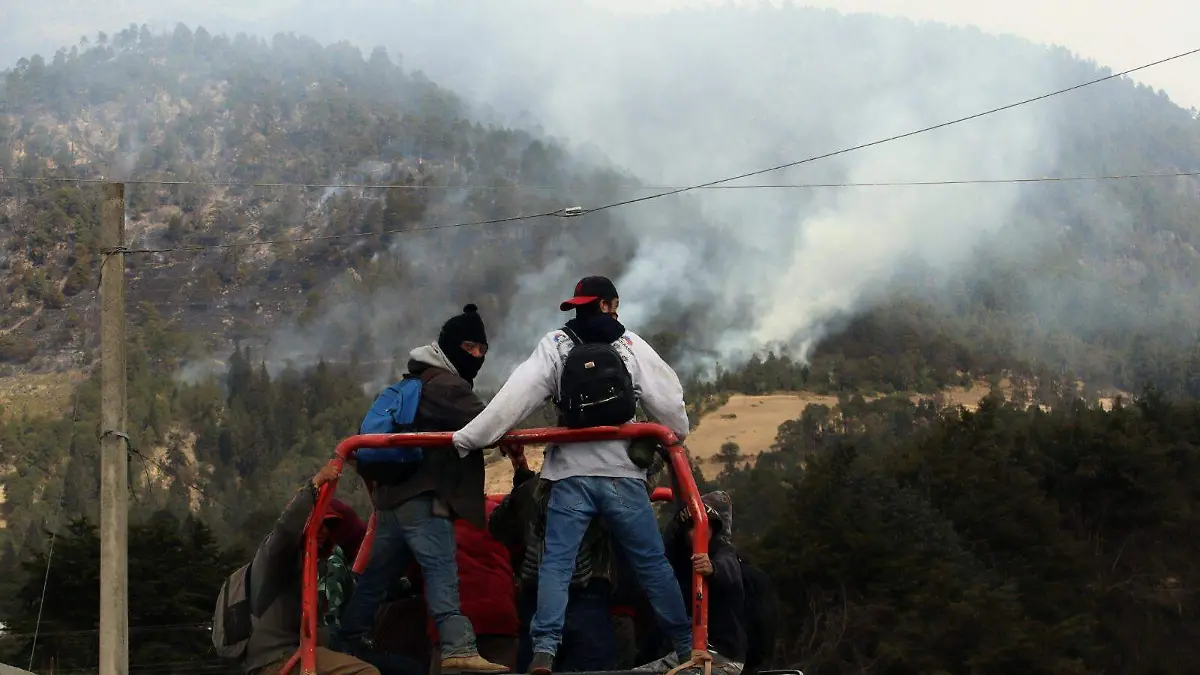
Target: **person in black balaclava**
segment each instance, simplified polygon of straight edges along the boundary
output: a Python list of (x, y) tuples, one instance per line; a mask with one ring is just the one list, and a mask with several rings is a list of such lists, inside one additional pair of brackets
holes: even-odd
[(468, 384), (472, 384), (484, 362), (488, 344), (484, 324), (475, 304), (469, 304), (464, 307), (463, 313), (448, 319), (441, 329), (437, 341), (437, 346), (457, 372)]
[[(452, 447), (429, 447), (420, 462), (363, 467), (364, 477), (375, 484), (371, 497), (378, 516), (374, 542), (368, 562), (343, 613), (338, 637), (340, 650), (351, 655), (372, 653), (374, 646), (370, 639), (377, 608), (398, 576), (404, 574), (415, 557), (425, 581), (426, 598), (441, 641), (442, 672), (497, 673), (508, 669), (480, 657), (472, 624), (461, 614), (453, 519), (461, 518), (486, 531), (483, 455), (478, 451), (459, 453)], [(473, 382), (484, 362), (488, 338), (476, 305), (467, 304), (461, 313), (445, 322), (436, 341), (411, 350), (406, 377), (421, 378), (422, 390), (412, 431), (457, 431), (484, 410), (484, 403), (473, 390)]]

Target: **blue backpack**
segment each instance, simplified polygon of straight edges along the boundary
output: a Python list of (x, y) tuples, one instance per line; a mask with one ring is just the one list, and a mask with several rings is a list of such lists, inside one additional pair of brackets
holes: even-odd
[[(407, 376), (400, 381), (386, 388), (377, 396), (360, 425), (359, 434), (386, 434), (402, 432), (410, 429), (416, 416), (423, 386), (422, 378)], [(359, 470), (370, 470), (380, 464), (413, 464), (423, 460), (423, 450), (419, 447), (386, 447), (382, 448), (365, 448), (358, 450), (356, 454)]]

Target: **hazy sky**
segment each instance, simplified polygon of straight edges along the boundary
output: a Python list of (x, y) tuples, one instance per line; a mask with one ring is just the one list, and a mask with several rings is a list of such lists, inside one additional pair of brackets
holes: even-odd
[[(984, 0), (809, 0), (792, 4), (830, 8), (845, 12), (867, 12), (964, 25), (975, 25), (988, 32), (1016, 34), (1036, 42), (1063, 45), (1085, 58), (1090, 58), (1119, 71), (1177, 53), (1200, 47), (1200, 3), (1190, 0), (1011, 0), (990, 3)], [(1152, 68), (1138, 75), (1138, 79), (1152, 86), (1166, 90), (1173, 100), (1184, 107), (1200, 107), (1200, 55)], [(723, 5), (730, 2), (711, 0), (595, 0), (594, 4), (601, 4), (624, 11), (662, 11), (684, 6)], [(732, 4), (759, 4), (746, 0), (733, 0)]]
[[(1185, 0), (1009, 0), (1005, 2), (985, 2), (981, 0), (812, 0), (795, 3), (832, 8), (845, 12), (872, 12), (958, 24), (974, 24), (989, 32), (1009, 32), (1038, 42), (1059, 44), (1118, 71), (1177, 52), (1200, 47), (1200, 2)], [(246, 24), (265, 26), (296, 24), (304, 0), (209, 0), (185, 3), (177, 0), (48, 0), (39, 1), (0, 0), (0, 63), (10, 64), (21, 56), (37, 51), (49, 55), (57, 47), (73, 43), (83, 34), (94, 35), (97, 30), (113, 31), (132, 22), (168, 26), (174, 21), (202, 22), (218, 32)], [(1164, 90), (1181, 106), (1200, 108), (1200, 56), (1141, 72), (1138, 79)], [(740, 0), (580, 0), (622, 11), (659, 12), (686, 6), (757, 3)], [(364, 21), (370, 21), (370, 12), (361, 12)]]

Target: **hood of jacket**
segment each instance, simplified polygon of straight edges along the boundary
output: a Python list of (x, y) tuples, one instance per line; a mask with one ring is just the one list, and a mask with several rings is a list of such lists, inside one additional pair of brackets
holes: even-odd
[[(409, 371), (414, 371), (413, 364), (419, 364), (423, 366), (439, 368), (458, 376), (460, 374), (437, 343), (433, 342), (413, 349), (409, 354), (410, 360)], [(424, 370), (423, 367), (417, 370)]]
[[(732, 544), (732, 503), (730, 495), (724, 491), (714, 491), (701, 496), (701, 500), (708, 516), (710, 529), (714, 536), (714, 542), (726, 544)], [(685, 526), (691, 518), (685, 506), (681, 505), (676, 512), (676, 517), (669, 522), (664, 531), (664, 540), (671, 541), (677, 537), (683, 537), (687, 531)]]
[(732, 543), (732, 504), (730, 495), (725, 491), (718, 490), (706, 494), (701, 497), (701, 501), (705, 504), (711, 519), (716, 513), (716, 517), (720, 522), (721, 526), (716, 536), (727, 543)]

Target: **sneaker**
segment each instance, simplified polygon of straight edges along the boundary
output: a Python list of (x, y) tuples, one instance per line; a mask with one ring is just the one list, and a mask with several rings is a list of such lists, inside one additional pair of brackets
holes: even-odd
[[(645, 672), (665, 673), (672, 670), (689, 661), (693, 661), (695, 654), (689, 654), (686, 659), (675, 653), (671, 653), (657, 660), (633, 669), (634, 671)], [(713, 650), (709, 650), (709, 654), (712, 660), (712, 674), (717, 675), (740, 675), (744, 665), (727, 659)], [(703, 664), (689, 666), (680, 671), (678, 675), (694, 675), (705, 672)]]
[(536, 652), (533, 656), (529, 671), (531, 675), (551, 675), (553, 663), (555, 656), (544, 652)]
[(635, 668), (632, 670), (642, 672), (651, 672), (664, 673), (676, 667), (682, 662), (676, 653), (671, 653), (659, 659)]
[(510, 670), (505, 666), (489, 662), (477, 654), (466, 656), (443, 657), (441, 664), (441, 670), (443, 674), (456, 673), (506, 673)]

